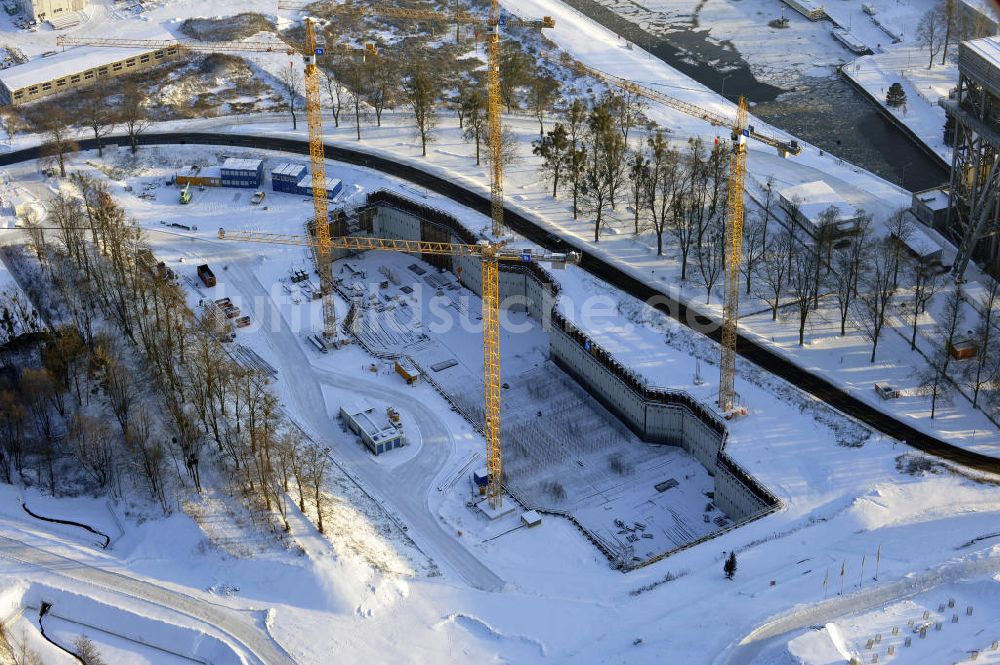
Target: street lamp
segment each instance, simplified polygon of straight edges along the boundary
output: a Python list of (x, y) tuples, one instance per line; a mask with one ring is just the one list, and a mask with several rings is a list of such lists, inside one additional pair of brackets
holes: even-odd
[(905, 185), (905, 179), (906, 169), (912, 165), (912, 162), (908, 162), (902, 166), (901, 173), (901, 183), (904, 187)]
[(721, 76), (721, 89), (720, 94), (725, 98), (725, 87), (726, 81), (733, 75), (733, 71), (728, 74)]

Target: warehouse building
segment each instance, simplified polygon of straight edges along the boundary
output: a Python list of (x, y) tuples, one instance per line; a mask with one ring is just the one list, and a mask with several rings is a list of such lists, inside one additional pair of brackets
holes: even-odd
[(0, 102), (4, 105), (20, 105), (31, 102), (56, 94), (89, 86), (98, 82), (151, 67), (178, 55), (179, 47), (175, 45), (155, 50), (143, 50), (127, 48), (81, 47), (66, 50), (47, 57), (40, 57), (23, 64), (0, 71)]
[(393, 449), (400, 447), (404, 444), (402, 428), (390, 419), (390, 409), (382, 414), (366, 401), (360, 400), (340, 407), (340, 414), (344, 421), (353, 432), (358, 435), (373, 454), (378, 455)]
[(227, 158), (221, 166), (222, 186), (250, 188), (255, 189), (259, 188), (263, 179), (263, 161), (259, 159), (235, 158)]
[(86, 8), (87, 4), (86, 0), (20, 0), (20, 6), (23, 12), (29, 17), (37, 21), (51, 20), (56, 19), (67, 13), (81, 11)]
[[(272, 191), (308, 196), (312, 196), (312, 177), (303, 165), (291, 163), (282, 163), (271, 169)], [(327, 177), (325, 187), (327, 198), (333, 200), (342, 189), (342, 182), (338, 179)]]

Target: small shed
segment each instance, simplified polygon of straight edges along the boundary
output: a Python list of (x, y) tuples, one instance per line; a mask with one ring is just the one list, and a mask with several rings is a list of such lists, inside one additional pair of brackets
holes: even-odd
[(340, 407), (340, 414), (350, 429), (357, 434), (373, 454), (378, 455), (403, 445), (403, 434), (401, 426), (393, 423), (388, 416), (388, 410), (382, 413), (365, 400), (359, 400)]
[(978, 346), (975, 341), (968, 339), (962, 339), (954, 342), (950, 345), (949, 352), (954, 360), (967, 360), (975, 357), (978, 352)]
[(473, 481), (480, 495), (485, 495), (489, 481), (489, 473), (487, 467), (483, 467), (473, 472)]
[(949, 205), (949, 189), (941, 187), (913, 193), (911, 201), (911, 211), (926, 226), (937, 229), (943, 229), (946, 224)]
[(892, 235), (895, 242), (902, 244), (905, 251), (924, 266), (941, 262), (943, 249), (915, 220), (909, 226), (908, 232), (905, 237), (901, 239), (894, 233)]
[(395, 362), (395, 371), (405, 380), (407, 384), (412, 385), (418, 382), (421, 375), (420, 371), (407, 359), (400, 359)]
[(541, 515), (536, 510), (530, 510), (522, 513), (521, 518), (522, 525), (532, 528), (540, 525), (542, 521)]

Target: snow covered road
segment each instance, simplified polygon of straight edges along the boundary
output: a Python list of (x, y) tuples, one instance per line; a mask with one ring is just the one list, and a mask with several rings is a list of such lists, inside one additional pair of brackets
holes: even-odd
[[(446, 531), (429, 506), (428, 499), (435, 478), (455, 446), (452, 432), (436, 413), (434, 407), (414, 397), (411, 392), (392, 389), (382, 380), (363, 378), (313, 366), (297, 340), (297, 334), (274, 306), (268, 290), (252, 272), (264, 249), (195, 238), (200, 256), (227, 262), (226, 278), (244, 298), (245, 308), (257, 324), (268, 348), (275, 356), (280, 391), (285, 400), (295, 402), (294, 412), (306, 420), (297, 424), (318, 441), (330, 443), (329, 433), (336, 428), (323, 396), (322, 384), (381, 401), (391, 401), (395, 407), (411, 415), (418, 429), (422, 445), (415, 458), (390, 470), (369, 463), (368, 454), (357, 446), (331, 445), (334, 455), (365, 485), (387, 501), (409, 527), (409, 536), (444, 568), (451, 569), (471, 586), (486, 591), (500, 591), (505, 583), (461, 544), (452, 532)], [(157, 228), (148, 228), (149, 233), (162, 237)]]
[(973, 558), (947, 564), (920, 574), (911, 575), (897, 581), (872, 587), (856, 593), (837, 597), (809, 606), (797, 608), (781, 615), (763, 624), (721, 654), (715, 661), (715, 665), (751, 665), (758, 654), (770, 644), (787, 638), (790, 632), (817, 625), (823, 625), (846, 615), (855, 614), (885, 606), (895, 601), (920, 594), (943, 584), (1000, 572), (1000, 550), (981, 558)]
[(79, 560), (41, 549), (0, 535), (0, 557), (24, 564), (36, 566), (53, 575), (92, 585), (178, 612), (216, 629), (248, 657), (249, 661), (266, 665), (294, 665), (294, 661), (281, 646), (252, 623), (247, 614), (160, 586), (155, 583), (97, 567)]

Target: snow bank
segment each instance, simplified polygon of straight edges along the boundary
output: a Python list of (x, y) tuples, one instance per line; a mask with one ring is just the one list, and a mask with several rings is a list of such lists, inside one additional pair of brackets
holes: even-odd
[(85, 626), (91, 627), (135, 642), (180, 655), (195, 661), (220, 665), (247, 665), (245, 658), (224, 641), (197, 628), (170, 623), (161, 619), (154, 619), (113, 606), (88, 596), (38, 583), (34, 583), (23, 589), (20, 606), (35, 610), (44, 602), (52, 604), (51, 615)]

